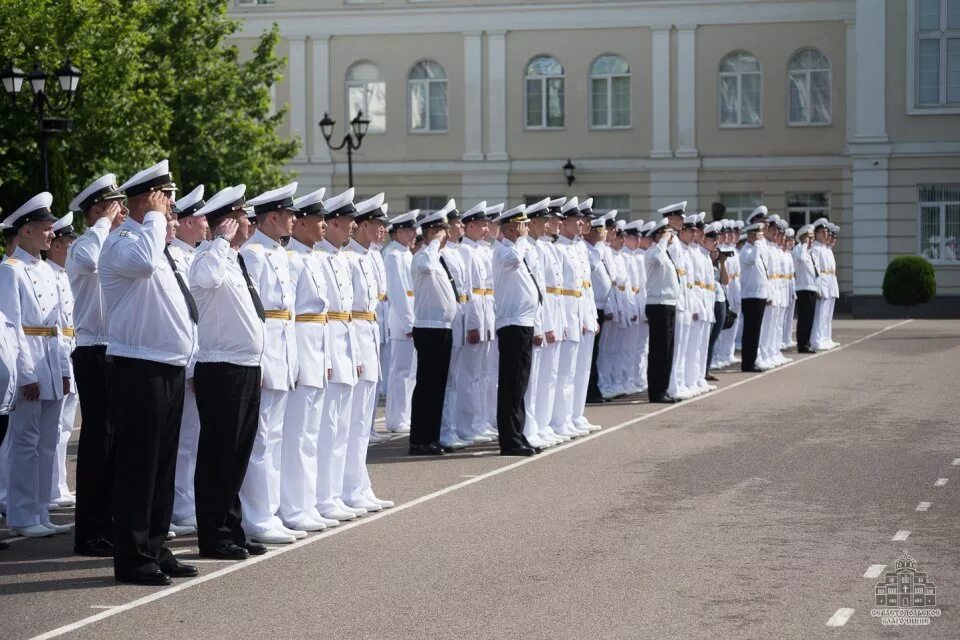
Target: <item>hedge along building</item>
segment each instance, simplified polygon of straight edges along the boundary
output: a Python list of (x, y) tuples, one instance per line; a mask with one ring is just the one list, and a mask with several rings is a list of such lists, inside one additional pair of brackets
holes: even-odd
[[(521, 202), (549, 194), (594, 195), (597, 209), (616, 208), (645, 219), (660, 205), (684, 198), (704, 210), (721, 201), (735, 218), (762, 201), (797, 225), (824, 214), (843, 227), (837, 250), (843, 307), (863, 316), (899, 312), (884, 305), (880, 290), (886, 264), (897, 254), (923, 254), (935, 264), (939, 296), (926, 312), (960, 316), (960, 253), (949, 239), (960, 236), (960, 0), (641, 0), (517, 2), (502, 0), (232, 0), (231, 14), (245, 20), (237, 44), (250, 47), (253, 36), (277, 22), (283, 37), (279, 52), (288, 58), (287, 72), (275, 91), (276, 104), (290, 104), (285, 130), (305, 143), (291, 167), (305, 184), (345, 188), (347, 168), (343, 154), (331, 155), (316, 124), (328, 111), (342, 129), (359, 107), (374, 120), (355, 161), (358, 194), (386, 191), (391, 210), (439, 208), (450, 196), (468, 204), (479, 200)], [(575, 183), (568, 189), (562, 168), (569, 157), (575, 166)]]

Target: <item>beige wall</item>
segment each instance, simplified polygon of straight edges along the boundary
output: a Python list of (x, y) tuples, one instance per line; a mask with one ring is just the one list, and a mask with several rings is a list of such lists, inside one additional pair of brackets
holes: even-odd
[(647, 172), (615, 172), (579, 173), (575, 184), (567, 188), (560, 173), (513, 172), (510, 177), (509, 192), (509, 201), (519, 203), (529, 196), (554, 194), (580, 197), (581, 202), (588, 195), (629, 196), (631, 214), (628, 219), (644, 218), (649, 219), (647, 208), (649, 193), (649, 177)]
[[(845, 75), (846, 25), (841, 22), (822, 23), (700, 26), (696, 32), (697, 116), (697, 145), (701, 155), (778, 155), (842, 154), (846, 135)], [(799, 50), (808, 47), (818, 48), (830, 59), (832, 71), (832, 124), (828, 126), (787, 126), (787, 66), (791, 57)], [(746, 50), (759, 60), (762, 70), (762, 126), (758, 128), (721, 129), (719, 125), (718, 70), (721, 59), (735, 50)]]

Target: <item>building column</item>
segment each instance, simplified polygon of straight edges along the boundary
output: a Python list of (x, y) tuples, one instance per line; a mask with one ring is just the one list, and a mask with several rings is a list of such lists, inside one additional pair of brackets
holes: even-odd
[(287, 79), (290, 92), (290, 131), (291, 137), (298, 137), (302, 143), (293, 162), (305, 162), (308, 154), (307, 144), (306, 91), (308, 85), (306, 47), (306, 36), (293, 35), (288, 37), (289, 50), (288, 75)]
[(506, 31), (488, 31), (488, 56), (487, 63), (488, 80), (487, 84), (488, 92), (488, 126), (489, 144), (487, 156), (488, 160), (499, 161), (508, 160), (507, 145), (506, 115), (507, 111), (507, 95), (506, 90), (507, 80)]
[(483, 117), (482, 90), (483, 86), (482, 41), (482, 31), (469, 31), (463, 33), (464, 41), (464, 123), (465, 141), (463, 161), (475, 161), (484, 159), (483, 146)]
[(854, 32), (856, 55), (856, 92), (855, 141), (860, 142), (886, 143), (887, 139), (885, 124), (885, 53), (885, 12), (879, 8), (874, 0), (856, 0), (856, 20)]
[(677, 89), (677, 143), (676, 158), (690, 158), (697, 157), (698, 153), (696, 146), (696, 71), (695, 42), (696, 26), (677, 26), (677, 71), (676, 75)]
[(652, 50), (651, 54), (652, 66), (652, 120), (653, 142), (650, 154), (651, 158), (672, 158), (671, 139), (671, 80), (670, 27), (652, 27)]
[(312, 91), (310, 126), (312, 143), (310, 153), (311, 162), (320, 163), (331, 163), (331, 157), (329, 148), (318, 130), (319, 124), (324, 114), (329, 111), (330, 100), (329, 35), (311, 36), (312, 56), (312, 62), (310, 84)]

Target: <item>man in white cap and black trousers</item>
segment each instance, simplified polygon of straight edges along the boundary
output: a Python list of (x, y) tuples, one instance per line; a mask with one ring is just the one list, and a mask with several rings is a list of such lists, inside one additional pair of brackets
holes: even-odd
[(766, 225), (767, 208), (761, 204), (749, 215), (744, 231), (748, 238), (741, 251), (740, 260), (742, 277), (741, 282), (742, 297), (741, 306), (743, 313), (743, 336), (741, 370), (745, 372), (754, 372), (766, 370), (757, 361), (764, 313), (767, 306), (772, 304), (767, 265), (765, 261), (762, 234)]
[(280, 240), (292, 234), (295, 212), (293, 199), (298, 183), (293, 183), (268, 191), (248, 200), (247, 204), (253, 207), (258, 220), (258, 229), (240, 249), (249, 277), (257, 289), (265, 314), (264, 352), (261, 364), (263, 376), (258, 431), (240, 494), (243, 513), (243, 529), (253, 541), (263, 543), (287, 543), (306, 536), (305, 531), (287, 529), (277, 515), (280, 504), (281, 461), (284, 415), (290, 391), (294, 388), (298, 372), (297, 349), (294, 325), (295, 291), (290, 272), (289, 257)]
[(264, 347), (264, 309), (238, 249), (248, 239), (249, 221), (243, 208), (245, 187), (241, 184), (221, 190), (205, 203), (195, 202), (181, 209), (181, 221), (185, 216), (204, 217), (213, 231), (213, 240), (200, 247), (191, 262), (189, 281), (199, 310), (198, 351), (193, 376), (200, 426), (196, 456), (196, 515), (199, 552), (202, 557), (225, 560), (240, 560), (265, 553), (266, 548), (261, 544), (248, 541), (242, 527), (240, 492), (258, 429), (262, 377), (260, 363)]
[[(76, 335), (74, 323), (74, 314), (75, 302), (65, 267), (69, 248), (77, 237), (73, 225), (73, 212), (69, 212), (53, 224), (54, 239), (46, 253), (47, 262), (56, 275), (58, 292), (60, 297), (60, 333), (57, 338), (61, 341), (61, 349), (71, 354), (76, 346)], [(69, 393), (65, 395), (60, 417), (59, 436), (54, 467), (50, 504), (59, 507), (69, 507), (76, 503), (75, 497), (68, 487), (66, 461), (67, 449), (77, 415), (78, 401), (75, 378), (71, 361), (70, 360), (69, 376), (71, 380), (71, 388)]]
[(685, 284), (678, 273), (676, 264), (669, 252), (669, 246), (677, 241), (670, 223), (674, 209), (668, 209), (650, 232), (652, 244), (645, 254), (646, 284), (646, 300), (645, 313), (649, 326), (649, 350), (647, 362), (648, 370), (647, 376), (649, 401), (653, 403), (673, 403), (678, 401), (667, 393), (672, 377), (672, 366), (675, 347), (676, 316), (678, 304), (685, 289)]
[(387, 430), (396, 433), (409, 433), (411, 403), (415, 377), (416, 355), (413, 344), (414, 300), (411, 267), (413, 256), (410, 250), (416, 235), (415, 222), (420, 210), (411, 210), (391, 220), (392, 230), (392, 240), (387, 246), (383, 254), (387, 285), (387, 294), (390, 304), (388, 309), (387, 328), (391, 354), (387, 376), (387, 386), (390, 391), (386, 397), (385, 424)]
[(810, 249), (813, 240), (814, 228), (812, 224), (807, 224), (800, 228), (796, 235), (798, 240), (792, 251), (792, 257), (794, 262), (795, 278), (797, 319), (796, 338), (798, 353), (811, 353), (813, 349), (811, 342), (811, 336), (813, 329), (818, 288), (818, 281), (819, 271), (815, 263)]
[(524, 401), (531, 369), (533, 348), (542, 344), (542, 335), (538, 336), (540, 308), (542, 304), (542, 292), (526, 259), (527, 252), (533, 250), (529, 242), (525, 206), (521, 205), (503, 213), (499, 218), (502, 239), (495, 249), (493, 258), (494, 286), (496, 293), (496, 328), (499, 345), (497, 424), (499, 435), (500, 454), (506, 456), (533, 456), (541, 450), (532, 446), (523, 433), (526, 416)]
[(370, 432), (377, 404), (376, 389), (381, 376), (380, 365), (380, 334), (376, 311), (381, 299), (387, 296), (377, 277), (372, 247), (387, 220), (387, 205), (383, 203), (385, 194), (381, 193), (354, 205), (353, 221), (356, 226), (344, 252), (351, 265), (351, 278), (354, 293), (351, 317), (359, 350), (361, 368), (358, 383), (353, 387), (341, 499), (347, 507), (372, 513), (394, 505), (390, 501), (380, 501), (374, 493), (366, 467), (366, 461)]
[(41, 252), (49, 250), (53, 235), (52, 225), (58, 220), (51, 214), (52, 195), (44, 191), (30, 199), (5, 219), (4, 224), (17, 231), (17, 248), (0, 264), (0, 311), (13, 324), (22, 328), (28, 347), (18, 358), (18, 397), (10, 415), (7, 435), (8, 447), (7, 524), (12, 534), (28, 537), (45, 537), (68, 530), (68, 526), (50, 524), (49, 507), (63, 398), (71, 391), (69, 353), (60, 339), (62, 314), (56, 275), (50, 265), (41, 259)]
[(111, 359), (109, 409), (115, 437), (115, 467), (113, 505), (114, 576), (118, 581), (151, 585), (167, 585), (172, 577), (197, 576), (197, 568), (179, 562), (165, 546), (172, 513), (177, 446), (184, 399), (185, 373), (196, 345), (198, 313), (196, 303), (167, 248), (177, 227), (172, 208), (175, 186), (165, 160), (136, 174), (119, 188), (129, 197), (129, 215), (122, 225), (106, 239), (98, 262), (105, 307), (110, 309), (107, 356)]
[(326, 388), (324, 392), (318, 447), (316, 509), (324, 519), (340, 521), (350, 520), (366, 513), (366, 509), (353, 508), (346, 505), (343, 498), (344, 476), (350, 431), (353, 392), (363, 374), (363, 355), (358, 340), (356, 324), (352, 320), (352, 311), (355, 307), (353, 278), (350, 261), (344, 250), (356, 226), (353, 215), (357, 212), (353, 202), (355, 191), (351, 188), (322, 202), (326, 226), (323, 240), (316, 246), (325, 280), (327, 300), (326, 351), (328, 361)]
[[(192, 379), (193, 368), (191, 364), (187, 371), (187, 382), (177, 455), (177, 467), (175, 481), (174, 506), (170, 530), (177, 535), (188, 535), (196, 531), (197, 524), (195, 506), (194, 478), (196, 466), (200, 422)], [(196, 252), (201, 243), (208, 239), (209, 227), (206, 216), (193, 216), (204, 204), (204, 185), (199, 185), (185, 196), (175, 201), (173, 207), (178, 223), (177, 234), (168, 248), (180, 273), (187, 278)]]
[(692, 253), (692, 242), (697, 215), (683, 215), (682, 223), (677, 232), (677, 241), (670, 246), (670, 254), (675, 263), (683, 285), (677, 308), (677, 324), (671, 385), (668, 392), (671, 396), (680, 400), (688, 399), (697, 394), (687, 386), (686, 365), (691, 333), (694, 322), (699, 319), (701, 310), (698, 305), (699, 300), (694, 293), (694, 275), (695, 265)]
[(109, 233), (123, 222), (127, 214), (125, 203), (126, 196), (118, 189), (115, 174), (107, 174), (95, 180), (78, 194), (70, 204), (71, 209), (80, 212), (86, 224), (86, 231), (69, 247), (66, 268), (75, 299), (74, 318), (77, 345), (71, 356), (84, 428), (80, 432), (76, 465), (75, 553), (86, 556), (109, 557), (113, 556), (111, 501), (114, 465), (113, 448), (113, 431), (108, 419), (108, 414), (107, 313), (100, 284), (99, 259), (103, 245)]
[(317, 477), (320, 452), (318, 451), (325, 393), (328, 382), (328, 369), (331, 360), (326, 329), (329, 307), (326, 278), (323, 273), (322, 259), (314, 247), (323, 240), (326, 227), (322, 198), (326, 190), (322, 188), (294, 200), (296, 215), (292, 234), (286, 247), (289, 259), (291, 276), (295, 289), (295, 335), (297, 344), (298, 376), (285, 408), (281, 457), (280, 502), (278, 515), (286, 527), (292, 530), (315, 531), (338, 525), (338, 521), (324, 518), (317, 510)]
[(413, 334), (417, 357), (416, 385), (413, 391), (409, 455), (444, 455), (444, 449), (439, 443), (442, 420), (443, 403), (452, 351), (452, 324), (457, 312), (459, 292), (441, 251), (446, 241), (449, 224), (445, 213), (439, 211), (422, 217), (418, 225), (423, 231), (423, 247), (414, 257), (412, 265), (415, 298), (414, 303), (415, 316)]

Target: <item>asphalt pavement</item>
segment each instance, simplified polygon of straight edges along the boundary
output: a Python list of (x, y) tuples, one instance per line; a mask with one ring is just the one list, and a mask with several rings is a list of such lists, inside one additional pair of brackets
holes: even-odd
[[(162, 589), (116, 584), (108, 560), (71, 557), (72, 536), (17, 541), (0, 554), (0, 638), (60, 637), (105, 638), (473, 638), (956, 638), (960, 633), (960, 551), (956, 542), (960, 511), (960, 394), (960, 323), (953, 321), (843, 321), (834, 323), (839, 350), (795, 358), (791, 365), (763, 374), (722, 373), (719, 390), (677, 405), (653, 405), (631, 399), (589, 408), (588, 417), (605, 429), (530, 459), (500, 458), (493, 447), (478, 447), (440, 458), (410, 458), (403, 438), (371, 448), (370, 473), (379, 496), (397, 501), (397, 507), (243, 562), (202, 561), (200, 577)], [(936, 587), (936, 610), (922, 629), (886, 626), (875, 615), (875, 588), (906, 550)], [(170, 543), (185, 561), (196, 559), (196, 538), (188, 537)], [(64, 510), (54, 520), (68, 523), (72, 512)]]

